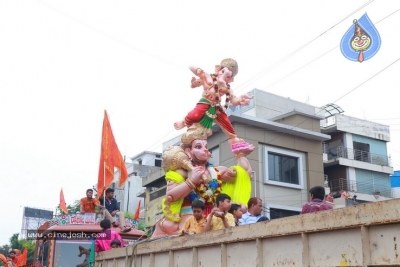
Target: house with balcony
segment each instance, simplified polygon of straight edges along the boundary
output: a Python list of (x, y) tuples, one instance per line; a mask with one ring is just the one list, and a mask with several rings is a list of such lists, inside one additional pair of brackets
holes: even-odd
[[(238, 136), (255, 146), (256, 150), (248, 157), (253, 170), (252, 196), (261, 198), (265, 207), (264, 215), (272, 219), (299, 214), (303, 204), (309, 200), (309, 189), (317, 185), (324, 186), (324, 175), (322, 149), (322, 143), (330, 140), (330, 136), (321, 132), (320, 122), (324, 117), (320, 115), (322, 110), (313, 106), (259, 90), (255, 89), (250, 92), (254, 97), (248, 106), (232, 107), (227, 108), (228, 116), (234, 127)], [(147, 227), (153, 226), (158, 219), (162, 218), (161, 201), (166, 192), (165, 172), (161, 169), (149, 173), (147, 177), (142, 177), (142, 186), (147, 188), (142, 194), (146, 199), (146, 209), (145, 222)], [(213, 133), (208, 140), (208, 147), (212, 154), (211, 162), (215, 165), (231, 166), (236, 164), (236, 160), (230, 149), (226, 135), (221, 130), (219, 126), (215, 124), (212, 129)], [(180, 135), (163, 144), (163, 150), (170, 146), (180, 144)]]
[(321, 132), (331, 136), (331, 139), (323, 143), (323, 152), (324, 172), (326, 176), (326, 181), (335, 197), (339, 199), (342, 190), (348, 191), (352, 198), (355, 194), (357, 203), (381, 201), (393, 197), (390, 182), (390, 176), (393, 172), (390, 159), (387, 152), (387, 144), (390, 140), (390, 135), (389, 126), (344, 115), (342, 109), (335, 114), (329, 113), (325, 119), (321, 121)]

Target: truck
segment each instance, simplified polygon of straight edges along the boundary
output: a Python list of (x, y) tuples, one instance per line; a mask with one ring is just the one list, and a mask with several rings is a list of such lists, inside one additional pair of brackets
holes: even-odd
[[(90, 213), (80, 214), (76, 214), (60, 215), (56, 217), (40, 226), (36, 234), (32, 232), (28, 238), (36, 240), (33, 266), (38, 267), (62, 267), (67, 266), (90, 267), (94, 266), (95, 252), (94, 247), (95, 239), (102, 231), (99, 223), (103, 218), (102, 214)], [(126, 233), (121, 232), (119, 228), (112, 228), (119, 232), (126, 246), (132, 245), (139, 240), (146, 238), (145, 232), (138, 229), (138, 221), (126, 218), (125, 224), (133, 229)]]
[(95, 266), (100, 267), (200, 267), (256, 266), (261, 267), (296, 266), (400, 266), (400, 198), (370, 203), (307, 214), (298, 215), (226, 229), (187, 236), (173, 236), (154, 240), (150, 239), (138, 240), (128, 247), (98, 253), (95, 258)]

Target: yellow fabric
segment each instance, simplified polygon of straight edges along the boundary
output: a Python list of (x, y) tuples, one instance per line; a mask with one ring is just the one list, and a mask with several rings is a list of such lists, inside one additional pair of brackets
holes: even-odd
[[(223, 222), (221, 218), (214, 216), (212, 218), (211, 226), (211, 230), (216, 230), (225, 229), (224, 223)], [(232, 214), (231, 213), (227, 213), (225, 216), (229, 225), (231, 226), (235, 226), (235, 220)]]
[(235, 182), (231, 183), (223, 183), (221, 190), (221, 192), (226, 194), (230, 196), (232, 202), (238, 203), (246, 205), (251, 196), (251, 191), (252, 189), (250, 177), (246, 170), (240, 166), (238, 165), (232, 167), (237, 171), (237, 176)]
[[(180, 221), (180, 212), (182, 204), (184, 200), (183, 198), (179, 200), (172, 202), (167, 205), (165, 203), (166, 199), (165, 197), (162, 201), (162, 210), (166, 218), (170, 219), (171, 221), (178, 222)], [(170, 181), (174, 182), (175, 184), (179, 184), (185, 181), (185, 178), (177, 172), (173, 171), (169, 171), (165, 174), (165, 178), (167, 182)]]

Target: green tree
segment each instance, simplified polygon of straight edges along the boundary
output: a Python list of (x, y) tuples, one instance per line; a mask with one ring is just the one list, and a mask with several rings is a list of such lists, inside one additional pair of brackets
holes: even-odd
[[(70, 214), (74, 214), (80, 211), (80, 200), (76, 200), (73, 202), (74, 203), (67, 206), (68, 212)], [(60, 215), (65, 213), (59, 208), (59, 205), (56, 209), (56, 214)]]
[(27, 264), (33, 263), (34, 252), (35, 248), (35, 242), (30, 240), (18, 239), (19, 235), (18, 233), (15, 234), (13, 234), (9, 240), (9, 244), (4, 245), (0, 247), (0, 253), (6, 256), (11, 249), (17, 249), (21, 251), (21, 254), (26, 246), (28, 250), (28, 252)]

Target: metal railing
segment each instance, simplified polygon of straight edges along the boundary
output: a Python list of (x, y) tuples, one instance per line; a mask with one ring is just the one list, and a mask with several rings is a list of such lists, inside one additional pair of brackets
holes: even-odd
[(365, 151), (355, 149), (347, 148), (342, 146), (338, 146), (333, 148), (326, 149), (324, 145), (324, 151), (328, 156), (328, 160), (339, 158), (343, 158), (360, 161), (378, 165), (387, 166), (391, 167), (391, 158), (384, 155), (375, 154)]
[(333, 180), (329, 181), (329, 185), (331, 192), (340, 192), (343, 190), (350, 192), (366, 194), (373, 195), (377, 195), (392, 198), (392, 190), (390, 186), (383, 185), (379, 184), (375, 184), (374, 181), (361, 182), (353, 181), (349, 181), (345, 178), (340, 178)]

